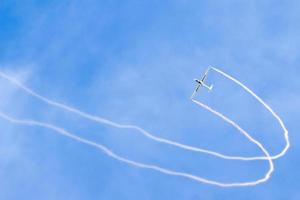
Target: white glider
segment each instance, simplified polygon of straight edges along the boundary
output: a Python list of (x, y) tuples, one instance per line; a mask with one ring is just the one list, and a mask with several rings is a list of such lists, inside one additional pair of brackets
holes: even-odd
[(213, 85), (208, 86), (208, 85), (205, 84), (205, 82), (207, 78), (209, 72), (211, 68), (210, 66), (206, 71), (202, 78), (203, 79), (194, 79), (194, 82), (195, 80), (197, 84), (196, 88), (193, 93), (191, 97), (193, 100), (193, 98), (199, 89), (199, 88), (203, 86), (209, 90), (210, 92), (213, 88)]

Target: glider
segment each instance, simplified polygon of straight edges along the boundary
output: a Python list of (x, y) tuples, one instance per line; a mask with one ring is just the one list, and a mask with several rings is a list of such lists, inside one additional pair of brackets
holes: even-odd
[(205, 82), (207, 78), (209, 72), (211, 68), (209, 67), (206, 71), (202, 78), (203, 79), (194, 79), (194, 80), (197, 84), (197, 85), (191, 97), (192, 98), (193, 98), (199, 89), (199, 88), (203, 86), (209, 90), (210, 92), (213, 88), (213, 85), (208, 86), (208, 85), (205, 84)]

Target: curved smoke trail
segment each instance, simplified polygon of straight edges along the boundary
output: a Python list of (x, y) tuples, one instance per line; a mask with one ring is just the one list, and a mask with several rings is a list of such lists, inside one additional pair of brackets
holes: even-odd
[[(246, 86), (239, 81), (233, 77), (218, 69), (214, 67), (212, 67), (210, 68), (222, 75), (228, 79), (232, 81), (241, 87), (247, 92), (250, 94), (269, 111), (278, 122), (284, 132), (285, 146), (281, 152), (273, 156), (270, 157), (273, 159), (277, 159), (281, 157), (286, 153), (290, 146), (288, 131), (282, 120), (274, 110), (265, 102), (257, 95), (251, 90)], [(258, 160), (267, 159), (264, 157), (253, 157), (249, 159), (252, 160)]]
[(161, 172), (165, 174), (185, 177), (200, 182), (224, 187), (245, 186), (250, 186), (259, 184), (268, 180), (274, 170), (274, 166), (272, 160), (280, 157), (284, 155), (289, 147), (288, 133), (282, 121), (276, 113), (252, 91), (244, 85), (229, 75), (215, 68), (211, 68), (217, 72), (233, 81), (244, 88), (249, 93), (253, 95), (262, 105), (266, 107), (279, 122), (285, 132), (284, 132), (286, 143), (286, 147), (281, 153), (274, 156), (271, 156), (261, 143), (254, 139), (249, 134), (233, 121), (227, 117), (204, 104), (196, 100), (192, 99), (193, 102), (211, 112), (217, 116), (220, 117), (226, 122), (230, 124), (240, 132), (251, 142), (259, 147), (265, 155), (261, 157), (247, 157), (229, 156), (216, 152), (191, 146), (156, 136), (137, 126), (133, 125), (120, 124), (107, 119), (89, 114), (72, 107), (51, 100), (35, 92), (27, 87), (17, 80), (9, 76), (2, 72), (0, 72), (0, 76), (8, 80), (29, 94), (39, 99), (48, 104), (76, 114), (82, 117), (95, 122), (112, 126), (116, 128), (137, 130), (145, 136), (157, 142), (163, 143), (187, 150), (192, 151), (200, 152), (219, 157), (223, 159), (248, 161), (253, 160), (267, 160), (269, 164), (269, 169), (263, 178), (254, 181), (231, 183), (224, 183), (203, 178), (195, 175), (182, 172), (174, 171), (164, 168), (158, 166), (141, 163), (127, 159), (116, 154), (106, 147), (97, 143), (79, 137), (59, 127), (46, 123), (30, 120), (22, 120), (13, 118), (5, 114), (0, 112), (0, 117), (13, 123), (32, 126), (40, 126), (54, 130), (63, 135), (83, 143), (100, 149), (109, 156), (120, 161), (137, 167), (150, 169)]

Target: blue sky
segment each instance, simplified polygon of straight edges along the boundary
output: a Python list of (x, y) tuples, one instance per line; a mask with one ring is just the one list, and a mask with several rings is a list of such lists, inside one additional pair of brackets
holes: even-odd
[[(201, 75), (208, 65), (216, 66), (236, 77), (256, 92), (283, 118), (290, 132), (291, 148), (287, 155), (275, 162), (275, 171), (270, 181), (255, 187), (224, 189), (125, 165), (92, 148), (70, 140), (45, 129), (19, 126), (0, 120), (0, 199), (10, 200), (21, 199), (79, 199), (205, 199), (299, 199), (299, 144), (300, 80), (299, 56), (300, 36), (300, 5), (299, 1), (196, 1), (177, 0), (155, 1), (137, 0), (117, 1), (113, 0), (61, 1), (45, 1), (29, 0), (19, 1), (5, 0), (0, 2), (0, 69), (16, 77), (40, 93), (50, 98), (118, 122), (136, 124), (160, 136), (192, 145), (235, 155), (261, 155), (259, 151), (227, 124), (194, 105), (189, 99), (194, 87), (193, 78)], [(136, 133), (99, 125), (47, 105), (31, 97), (4, 80), (0, 80), (0, 109), (16, 117), (40, 120), (62, 126), (78, 135), (106, 145), (120, 155), (142, 162), (158, 164), (171, 169), (190, 172), (208, 178), (221, 181), (244, 181), (256, 179), (264, 175), (268, 167), (265, 162), (253, 162), (249, 163), (226, 161), (199, 154), (186, 152), (150, 141)], [(274, 154), (280, 151), (284, 144), (281, 130), (275, 120), (261, 106), (242, 90), (213, 72), (207, 80), (216, 86), (212, 93), (201, 92), (198, 98), (234, 119), (260, 141)]]

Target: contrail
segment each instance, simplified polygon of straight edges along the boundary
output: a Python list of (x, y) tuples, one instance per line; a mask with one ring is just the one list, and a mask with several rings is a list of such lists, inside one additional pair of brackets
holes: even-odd
[[(170, 175), (182, 176), (201, 182), (216, 185), (223, 187), (246, 186), (255, 185), (267, 181), (270, 177), (274, 169), (272, 160), (283, 156), (289, 147), (288, 133), (282, 121), (276, 113), (264, 102), (247, 87), (229, 75), (215, 68), (212, 68), (217, 72), (235, 82), (256, 98), (262, 105), (266, 107), (279, 122), (285, 133), (286, 145), (285, 149), (280, 153), (274, 156), (270, 156), (267, 150), (263, 146), (263, 145), (253, 138), (244, 130), (238, 125), (227, 117), (204, 104), (196, 100), (192, 99), (193, 102), (220, 117), (226, 122), (230, 124), (239, 131), (251, 142), (258, 146), (266, 156), (256, 157), (245, 157), (225, 155), (217, 152), (199, 148), (183, 144), (156, 136), (137, 126), (125, 124), (120, 124), (107, 119), (86, 113), (75, 108), (53, 101), (33, 91), (17, 80), (9, 76), (2, 72), (0, 72), (0, 76), (8, 80), (29, 94), (39, 99), (48, 104), (76, 114), (82, 117), (95, 122), (112, 126), (117, 128), (130, 129), (138, 131), (147, 137), (157, 142), (163, 143), (187, 150), (191, 151), (200, 152), (219, 157), (224, 159), (249, 161), (252, 160), (268, 160), (269, 165), (269, 169), (264, 178), (252, 182), (232, 183), (223, 183), (209, 180), (189, 174), (169, 170), (152, 165), (147, 165), (123, 158), (112, 153), (110, 150), (103, 146), (92, 142), (86, 142), (87, 140), (80, 141), (86, 144), (94, 144), (91, 146), (97, 146), (112, 157), (128, 164), (134, 164), (139, 167), (152, 169)], [(3, 113), (0, 115), (5, 119), (15, 123), (17, 122), (21, 124), (43, 126), (57, 131), (62, 130), (52, 125), (47, 124), (31, 120), (24, 121), (11, 118)]]
[[(274, 117), (277, 120), (284, 132), (285, 146), (281, 152), (271, 157), (273, 160), (282, 157), (286, 153), (290, 146), (288, 131), (285, 125), (282, 120), (275, 111), (257, 95), (251, 90), (246, 86), (239, 81), (233, 77), (222, 71), (214, 67), (212, 67), (210, 68), (222, 75), (235, 83), (241, 87), (247, 92), (250, 94), (264, 106)], [(260, 159), (266, 159), (263, 157), (252, 157), (251, 159), (255, 160)]]
[[(253, 186), (259, 184), (266, 181), (270, 178), (270, 172), (263, 178), (256, 181), (248, 182), (224, 183), (207, 179), (202, 177), (187, 173), (183, 172), (177, 171), (172, 170), (155, 165), (148, 164), (142, 163), (125, 158), (116, 154), (111, 150), (105, 146), (78, 136), (60, 127), (47, 123), (37, 121), (33, 120), (19, 119), (13, 118), (0, 111), (0, 117), (12, 123), (20, 125), (32, 126), (41, 127), (53, 130), (62, 135), (66, 137), (79, 142), (98, 149), (102, 151), (107, 155), (112, 158), (132, 166), (147, 169), (149, 169), (160, 172), (167, 175), (176, 176), (187, 178), (197, 182), (224, 187), (232, 187)], [(272, 160), (270, 160), (271, 164), (271, 168), (270, 170), (272, 173), (273, 169)], [(268, 156), (268, 153), (265, 154)]]
[[(208, 150), (203, 149), (180, 143), (167, 139), (155, 136), (142, 128), (135, 125), (117, 123), (102, 117), (97, 116), (86, 113), (75, 108), (49, 99), (37, 93), (31, 89), (27, 87), (19, 81), (8, 75), (0, 71), (0, 77), (4, 78), (17, 86), (27, 93), (35, 97), (48, 104), (62, 109), (66, 111), (74, 113), (82, 117), (95, 122), (112, 126), (116, 128), (129, 129), (135, 130), (141, 133), (145, 136), (157, 142), (164, 143), (170, 145), (187, 150), (192, 151), (204, 153), (225, 159), (236, 160), (268, 160), (268, 158), (263, 156), (261, 157), (246, 157), (232, 156), (223, 154)], [(282, 121), (274, 111), (247, 87), (232, 77), (225, 73), (215, 68), (211, 68), (217, 72), (233, 81), (239, 85), (261, 102), (276, 118), (279, 122), (284, 131), (286, 143), (284, 150), (280, 153), (271, 157), (272, 159), (276, 159), (284, 155), (287, 150), (289, 146), (288, 132), (284, 125)], [(218, 112), (208, 106), (193, 99), (192, 99), (194, 103), (206, 109), (214, 114), (218, 113)], [(246, 132), (236, 124), (235, 124), (234, 128), (237, 128), (238, 131), (243, 130), (242, 133)], [(229, 119), (225, 121), (232, 125), (232, 120), (226, 117), (224, 118)], [(220, 113), (216, 115), (219, 116)]]

